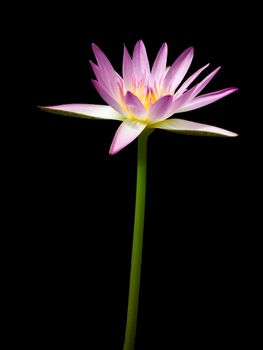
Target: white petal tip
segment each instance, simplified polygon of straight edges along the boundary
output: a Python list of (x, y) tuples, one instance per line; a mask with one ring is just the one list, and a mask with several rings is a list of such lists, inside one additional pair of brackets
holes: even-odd
[(239, 134), (229, 131), (226, 133), (225, 132), (225, 135), (222, 136), (233, 137), (238, 137), (239, 135)]
[(55, 108), (59, 106), (57, 106), (35, 106), (39, 109), (44, 110), (57, 109)]

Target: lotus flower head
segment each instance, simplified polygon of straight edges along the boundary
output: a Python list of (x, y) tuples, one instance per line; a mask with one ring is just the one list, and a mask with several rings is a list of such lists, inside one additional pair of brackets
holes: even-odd
[(192, 47), (185, 50), (175, 61), (171, 67), (167, 67), (167, 58), (168, 48), (166, 43), (162, 44), (152, 67), (150, 67), (144, 43), (140, 40), (136, 43), (132, 58), (124, 45), (122, 77), (116, 72), (108, 59), (98, 46), (92, 45), (97, 64), (90, 61), (96, 80), (92, 80), (95, 88), (107, 105), (74, 104), (46, 107), (49, 111), (87, 118), (110, 119), (122, 121), (114, 136), (110, 149), (110, 154), (115, 154), (129, 144), (147, 129), (159, 128), (180, 133), (217, 136), (238, 136), (234, 133), (220, 128), (179, 119), (169, 118), (174, 114), (190, 111), (212, 103), (236, 91), (236, 88), (228, 88), (206, 94), (200, 95), (202, 91), (218, 72), (220, 67), (215, 69), (197, 84), (191, 85), (196, 79), (210, 64), (203, 66), (183, 82), (193, 59), (194, 51)]

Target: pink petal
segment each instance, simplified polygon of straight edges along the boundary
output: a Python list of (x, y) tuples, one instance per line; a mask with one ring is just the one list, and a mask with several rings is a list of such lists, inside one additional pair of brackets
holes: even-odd
[(234, 137), (239, 135), (237, 134), (227, 130), (212, 126), (204, 124), (197, 123), (185, 120), (179, 119), (169, 119), (156, 124), (154, 127), (161, 129), (165, 129), (166, 130), (190, 135), (205, 136), (219, 136)]
[(121, 114), (123, 115), (127, 115), (127, 114), (118, 102), (106, 91), (104, 87), (95, 80), (92, 80), (92, 82), (97, 91), (106, 103), (112, 107)]
[(181, 54), (173, 64), (167, 73), (164, 80), (164, 89), (169, 89), (168, 93), (173, 93), (178, 86), (180, 84), (188, 70), (191, 64), (193, 58), (194, 50), (191, 46)]
[(114, 73), (115, 71), (112, 65), (109, 60), (106, 56), (98, 46), (94, 44), (92, 44), (92, 48), (97, 61), (100, 68), (102, 70), (108, 71), (110, 73)]
[(204, 89), (217, 73), (221, 68), (220, 66), (218, 67), (213, 71), (205, 78), (199, 83), (196, 85), (195, 96), (196, 96)]
[(125, 120), (119, 127), (116, 132), (111, 145), (109, 153), (111, 155), (115, 154), (132, 142), (132, 141), (138, 137), (145, 128), (146, 124), (135, 121), (127, 120)]
[(143, 119), (146, 113), (146, 109), (138, 98), (138, 97), (129, 91), (128, 91), (124, 98), (126, 105), (131, 112), (137, 117)]
[(175, 95), (175, 99), (172, 107), (171, 110), (173, 112), (171, 115), (180, 111), (192, 101), (198, 94), (211, 80), (218, 71), (219, 71), (220, 67), (218, 67), (204, 79), (200, 82), (177, 98), (177, 95)]
[[(109, 87), (108, 82), (109, 81), (105, 80), (105, 75), (102, 74), (102, 72), (98, 66), (91, 61), (89, 61), (94, 72), (96, 78), (100, 84), (101, 85), (107, 90), (109, 90)], [(111, 94), (110, 90), (109, 93)]]
[(179, 113), (188, 111), (200, 108), (201, 107), (205, 106), (214, 102), (238, 90), (237, 88), (228, 88), (221, 90), (203, 95), (199, 96), (195, 98), (191, 101), (177, 110), (176, 112)]
[(181, 86), (177, 91), (175, 95), (177, 98), (182, 94), (185, 92), (188, 87), (202, 72), (205, 69), (210, 65), (208, 64), (201, 68), (189, 77)]
[(142, 80), (147, 81), (148, 78), (150, 73), (150, 68), (147, 54), (145, 46), (142, 40), (141, 40), (136, 43), (133, 54), (134, 71), (135, 73), (137, 82), (138, 82)]
[(81, 104), (66, 104), (62, 105), (43, 107), (41, 106), (40, 108), (47, 111), (55, 113), (74, 117), (78, 117), (90, 119), (99, 119), (120, 120), (124, 120), (123, 116), (111, 107), (106, 105)]
[(102, 75), (104, 76), (104, 79), (107, 83), (109, 91), (110, 90), (114, 89), (113, 93), (116, 93), (117, 86), (120, 79), (118, 75), (115, 71), (109, 60), (99, 47), (94, 44), (92, 44), (92, 48)]
[(179, 110), (177, 109), (179, 109), (184, 106), (196, 96), (196, 91), (198, 87), (197, 85), (188, 90), (183, 94), (178, 97), (178, 99), (175, 95), (174, 98), (170, 111), (170, 115), (167, 117), (171, 116)]
[(124, 46), (123, 65), (122, 72), (123, 70), (123, 76), (124, 84), (127, 90), (129, 90), (131, 86), (133, 80), (135, 76), (134, 71), (134, 67), (133, 62), (125, 46)]
[(153, 122), (154, 123), (164, 119), (169, 115), (170, 110), (173, 100), (173, 96), (169, 95), (167, 95), (160, 98), (160, 99), (150, 106), (149, 111), (149, 117), (152, 123)]
[(161, 47), (158, 53), (152, 68), (151, 75), (151, 84), (153, 85), (155, 81), (158, 82), (159, 82), (161, 78), (164, 74), (166, 69), (167, 57), (168, 51), (168, 47), (166, 43), (164, 43)]

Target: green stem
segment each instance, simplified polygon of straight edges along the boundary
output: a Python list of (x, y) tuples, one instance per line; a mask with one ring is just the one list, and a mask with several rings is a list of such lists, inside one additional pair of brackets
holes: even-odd
[(131, 264), (129, 295), (128, 303), (127, 320), (125, 338), (123, 350), (133, 350), (135, 342), (137, 318), (138, 311), (139, 295), (140, 283), (141, 269), (142, 255), (143, 241), (144, 221), (145, 205), (146, 183), (147, 155), (147, 141), (149, 134), (147, 131), (139, 136), (138, 141), (137, 168), (137, 176), (136, 195), (135, 212), (134, 227), (133, 242)]

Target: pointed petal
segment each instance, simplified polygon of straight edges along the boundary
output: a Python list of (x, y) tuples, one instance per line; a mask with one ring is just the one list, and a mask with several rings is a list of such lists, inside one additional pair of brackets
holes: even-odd
[(182, 107), (186, 105), (191, 101), (193, 100), (194, 96), (196, 96), (196, 91), (198, 87), (199, 86), (194, 86), (194, 87), (188, 90), (183, 94), (180, 97), (176, 98), (176, 96), (174, 97), (170, 111), (169, 116), (168, 114), (167, 118), (171, 116), (175, 113)]
[(115, 71), (112, 65), (109, 60), (103, 52), (97, 45), (93, 44), (92, 43), (92, 48), (98, 64), (100, 68), (101, 69), (109, 72), (110, 73), (116, 72)]
[(105, 75), (102, 74), (102, 72), (98, 66), (99, 65), (94, 64), (91, 60), (90, 62), (91, 66), (94, 72), (96, 78), (101, 85), (102, 85), (107, 91), (109, 87), (108, 84), (107, 80), (105, 80)]
[(110, 62), (106, 56), (98, 46), (94, 44), (92, 44), (92, 48), (102, 75), (104, 76), (104, 80), (107, 82), (107, 86), (109, 91), (113, 90), (113, 93), (116, 93), (118, 83), (120, 79), (119, 75), (117, 74)]
[(168, 119), (157, 124), (153, 127), (157, 128), (184, 134), (202, 136), (219, 136), (234, 137), (239, 135), (237, 134), (227, 130), (212, 126), (204, 124), (197, 123), (185, 120), (179, 119)]
[[(172, 97), (170, 108), (168, 109), (167, 110), (161, 119), (162, 120), (164, 120), (170, 117), (174, 114), (180, 109), (193, 99), (193, 96), (195, 96), (195, 92), (197, 88), (197, 86), (195, 86), (187, 91), (179, 97), (177, 98), (173, 96), (169, 95), (167, 95)], [(152, 118), (152, 123), (154, 122)]]
[(97, 91), (106, 103), (112, 107), (122, 115), (124, 115), (126, 116), (127, 114), (118, 102), (106, 91), (104, 87), (95, 80), (92, 80), (92, 82)]
[(202, 72), (204, 70), (209, 66), (209, 63), (198, 70), (187, 79), (177, 91), (175, 95), (177, 98), (182, 94), (185, 92), (188, 87)]
[(122, 72), (123, 70), (123, 76), (124, 84), (127, 90), (129, 90), (131, 86), (133, 80), (135, 76), (134, 71), (134, 67), (133, 62), (126, 47), (124, 46), (123, 65)]
[(167, 57), (168, 51), (168, 47), (166, 43), (164, 43), (161, 47), (158, 53), (152, 68), (151, 75), (151, 84), (153, 85), (155, 81), (158, 82), (164, 74), (166, 69)]
[(145, 128), (146, 124), (135, 121), (127, 120), (125, 120), (119, 127), (116, 132), (111, 145), (109, 153), (111, 155), (115, 154), (132, 142), (132, 141), (138, 137)]
[(84, 118), (89, 119), (100, 119), (119, 120), (123, 121), (124, 117), (110, 106), (103, 105), (81, 104), (64, 104), (66, 105), (61, 105), (44, 107), (40, 106), (39, 108), (45, 111), (51, 112), (52, 113), (64, 115), (68, 116)]
[(219, 71), (220, 67), (216, 69), (200, 82), (177, 98), (176, 94), (175, 97), (175, 101), (174, 99), (173, 105), (171, 109), (172, 114), (177, 113), (183, 111), (184, 107), (189, 105), (191, 103), (201, 90), (203, 90), (206, 85), (208, 84), (218, 71)]
[(173, 93), (178, 86), (180, 84), (188, 70), (191, 64), (193, 58), (194, 50), (191, 46), (181, 54), (173, 64), (167, 73), (164, 80), (164, 89), (169, 89), (169, 93)]
[(128, 91), (124, 98), (126, 105), (128, 108), (134, 115), (135, 116), (142, 119), (144, 118), (146, 113), (146, 109), (138, 98), (138, 97), (129, 91)]
[(133, 58), (134, 70), (137, 82), (141, 81), (142, 80), (147, 81), (148, 78), (150, 73), (150, 68), (147, 54), (145, 46), (142, 40), (141, 40), (136, 43), (133, 54)]
[(201, 107), (205, 106), (214, 102), (238, 90), (237, 88), (228, 88), (199, 96), (195, 98), (178, 109), (177, 110), (176, 112), (179, 113), (188, 111), (200, 108)]
[(221, 68), (221, 66), (219, 66), (206, 77), (199, 83), (196, 86), (195, 94), (194, 97), (198, 95), (208, 84), (213, 78)]
[(170, 110), (173, 100), (173, 96), (169, 95), (167, 95), (160, 98), (160, 99), (150, 106), (149, 111), (149, 118), (152, 123), (158, 122), (161, 120), (165, 119), (169, 114)]

